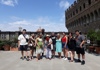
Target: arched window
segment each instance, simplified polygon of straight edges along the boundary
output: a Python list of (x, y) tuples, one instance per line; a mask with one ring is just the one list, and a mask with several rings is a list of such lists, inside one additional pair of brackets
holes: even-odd
[(98, 18), (98, 13), (96, 9), (94, 12), (95, 17), (94, 15), (94, 20), (97, 20)]
[(90, 22), (93, 22), (94, 20), (94, 15), (91, 11), (90, 16)]
[(79, 26), (81, 23), (81, 19), (79, 17)]
[(82, 11), (82, 7), (80, 5), (80, 11)]
[(76, 21), (74, 21), (74, 24), (76, 28)]
[(98, 11), (99, 13), (97, 14), (99, 14), (98, 18), (100, 19), (100, 7)]
[(86, 24), (86, 21), (87, 17), (85, 15), (84, 17), (83, 24)]
[(78, 20), (76, 20), (76, 26), (78, 26)]
[(81, 18), (81, 25), (83, 25), (83, 20), (84, 20), (82, 16)]
[(90, 23), (90, 15), (88, 13), (87, 17), (87, 21), (85, 22)]

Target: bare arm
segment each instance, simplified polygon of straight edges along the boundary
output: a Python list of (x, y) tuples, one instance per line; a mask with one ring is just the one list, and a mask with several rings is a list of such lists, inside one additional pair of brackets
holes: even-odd
[(51, 45), (53, 43), (51, 42), (47, 45)]
[(18, 40), (18, 49), (20, 46), (20, 40)]
[(83, 40), (80, 45), (80, 46), (82, 49), (82, 45), (86, 42)]
[(68, 37), (66, 35), (66, 39), (65, 48), (67, 45), (68, 41)]
[(38, 44), (38, 39), (36, 39), (35, 43), (35, 47), (37, 45), (39, 48), (40, 46)]
[(82, 49), (82, 47), (85, 42), (85, 38), (82, 34), (81, 38), (82, 42), (81, 42), (80, 46)]

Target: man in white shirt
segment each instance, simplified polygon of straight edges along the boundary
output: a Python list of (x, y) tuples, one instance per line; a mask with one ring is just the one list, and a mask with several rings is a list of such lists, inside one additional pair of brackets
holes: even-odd
[[(28, 47), (28, 41), (29, 37), (26, 33), (26, 29), (23, 29), (22, 34), (19, 35), (18, 40), (18, 49), (19, 47), (22, 55), (21, 59), (24, 60), (24, 50), (26, 54), (27, 57), (28, 55), (28, 51), (27, 53)], [(28, 59), (27, 58), (27, 60), (28, 60)]]

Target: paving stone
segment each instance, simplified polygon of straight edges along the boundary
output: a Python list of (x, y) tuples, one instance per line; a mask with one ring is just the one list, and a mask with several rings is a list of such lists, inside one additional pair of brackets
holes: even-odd
[(36, 59), (34, 59), (31, 61), (21, 60), (20, 58), (21, 56), (20, 52), (16, 51), (17, 52), (9, 51), (0, 51), (0, 70), (100, 70), (100, 56), (97, 56), (93, 54), (86, 53), (86, 63), (85, 65), (81, 65), (81, 63), (77, 63), (73, 62), (71, 63), (67, 60), (66, 62), (65, 60), (56, 58), (51, 60), (48, 60), (44, 58), (42, 60), (36, 61)]

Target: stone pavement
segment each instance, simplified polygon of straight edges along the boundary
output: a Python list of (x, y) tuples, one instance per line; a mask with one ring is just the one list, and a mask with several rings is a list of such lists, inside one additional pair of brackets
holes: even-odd
[(50, 60), (48, 60), (44, 58), (42, 60), (38, 61), (35, 60), (37, 59), (35, 59), (31, 61), (21, 60), (20, 57), (20, 52), (13, 52), (9, 51), (5, 52), (7, 51), (3, 52), (5, 51), (0, 51), (0, 70), (100, 70), (100, 56), (94, 56), (96, 55), (86, 53), (86, 64), (84, 65), (79, 64), (81, 63), (77, 63), (73, 62), (71, 64), (68, 60), (66, 61), (62, 59), (57, 59), (57, 58)]

